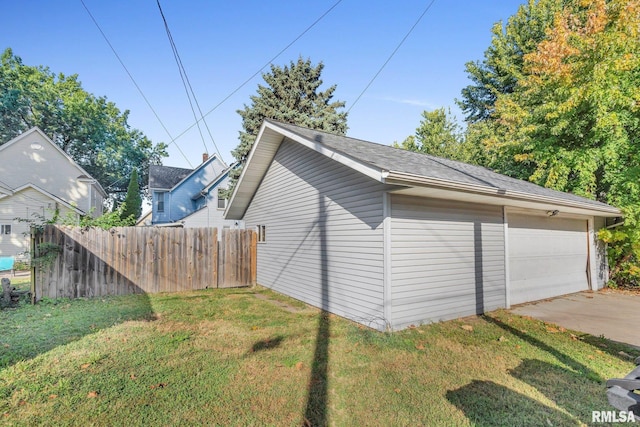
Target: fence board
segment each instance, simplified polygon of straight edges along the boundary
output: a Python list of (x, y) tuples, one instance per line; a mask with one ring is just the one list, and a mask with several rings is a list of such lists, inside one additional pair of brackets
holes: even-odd
[(135, 227), (115, 228), (108, 230), (51, 225), (46, 225), (43, 230), (32, 232), (32, 243), (36, 257), (41, 244), (52, 244), (60, 249), (55, 259), (47, 266), (36, 266), (33, 273), (35, 299), (67, 297), (73, 298), (138, 293), (173, 292), (218, 287), (222, 288), (254, 285), (256, 274), (256, 236), (253, 230), (224, 230), (218, 243), (218, 229)]

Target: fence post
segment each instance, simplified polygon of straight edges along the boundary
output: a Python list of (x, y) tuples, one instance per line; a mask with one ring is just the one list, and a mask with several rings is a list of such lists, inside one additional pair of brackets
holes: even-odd
[(250, 280), (251, 286), (255, 286), (257, 283), (257, 233), (253, 230), (249, 230), (251, 237), (251, 242), (249, 251), (250, 261)]
[(220, 263), (219, 260), (220, 256), (218, 236), (218, 229), (214, 227), (213, 232), (213, 241), (211, 244), (213, 247), (213, 258), (212, 262), (213, 270), (213, 284), (215, 285), (215, 289), (219, 287), (219, 277), (220, 279), (219, 271), (219, 267)]
[(30, 230), (31, 231), (30, 236), (31, 236), (30, 243), (30, 259), (31, 281), (31, 303), (34, 304), (36, 303), (36, 276), (37, 278), (36, 270), (36, 266), (34, 260), (36, 257), (36, 243), (37, 233), (36, 229), (33, 225)]

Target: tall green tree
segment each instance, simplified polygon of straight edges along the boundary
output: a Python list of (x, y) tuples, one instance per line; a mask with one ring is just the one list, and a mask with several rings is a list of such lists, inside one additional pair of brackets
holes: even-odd
[(520, 6), (517, 12), (503, 25), (502, 21), (495, 23), (491, 30), (492, 38), (490, 46), (485, 50), (483, 61), (473, 61), (466, 63), (466, 73), (473, 83), (462, 89), (462, 99), (457, 102), (469, 123), (479, 122), (491, 119), (495, 107), (495, 103), (499, 95), (512, 93), (524, 74), (524, 56), (536, 50), (539, 43), (546, 38), (547, 31), (553, 24), (556, 15), (567, 1), (561, 0), (529, 0), (526, 4)]
[(77, 75), (54, 74), (47, 66), (27, 66), (9, 48), (0, 55), (0, 143), (4, 143), (34, 126), (38, 126), (61, 148), (103, 185), (111, 198), (117, 202), (124, 200), (127, 187), (127, 179), (135, 168), (142, 172), (142, 194), (147, 195), (148, 165), (161, 163), (161, 159), (166, 156), (166, 145), (162, 143), (155, 145), (139, 130), (131, 128), (128, 123), (128, 111), (121, 112), (113, 102), (109, 102), (106, 97), (96, 97), (83, 89)]
[[(337, 85), (331, 86), (325, 90), (319, 90), (322, 83), (321, 74), (324, 67), (322, 62), (316, 65), (312, 64), (310, 59), (304, 60), (300, 58), (295, 62), (291, 61), (289, 65), (282, 67), (272, 64), (270, 72), (261, 75), (267, 85), (258, 85), (257, 95), (251, 96), (251, 105), (244, 105), (244, 109), (236, 111), (242, 118), (243, 129), (239, 136), (240, 144), (231, 152), (237, 161), (244, 163), (254, 143), (263, 120), (267, 118), (342, 135), (346, 134), (347, 126), (347, 113), (339, 110), (344, 109), (345, 103), (341, 101), (332, 101)], [(237, 168), (232, 174), (232, 187), (241, 172), (241, 168)]]
[(556, 15), (544, 38), (534, 50), (524, 56), (523, 72), (512, 92), (498, 95), (484, 144), (488, 151), (517, 165), (526, 165), (529, 180), (542, 185), (610, 203), (621, 208), (625, 214), (625, 226), (612, 231), (603, 231), (600, 236), (610, 243), (612, 277), (619, 282), (640, 285), (640, 0), (595, 0), (588, 2), (576, 0), (567, 3)]
[(394, 143), (395, 147), (460, 161), (468, 163), (477, 163), (481, 154), (477, 151), (475, 146), (468, 144), (465, 138), (461, 127), (452, 115), (450, 110), (445, 110), (445, 108), (441, 108), (431, 111), (424, 111), (422, 114), (422, 119), (414, 135), (410, 136), (400, 144)]
[(134, 225), (142, 210), (142, 199), (140, 194), (137, 169), (133, 169), (127, 190), (126, 196), (123, 203), (123, 207), (120, 213), (121, 219), (133, 222), (128, 225)]

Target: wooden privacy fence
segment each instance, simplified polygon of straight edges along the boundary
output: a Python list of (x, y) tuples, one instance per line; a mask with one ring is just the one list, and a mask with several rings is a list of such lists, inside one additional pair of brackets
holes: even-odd
[(42, 297), (57, 298), (66, 297), (70, 298), (141, 293), (174, 292), (200, 289), (248, 286), (256, 283), (256, 236), (253, 230), (223, 230), (219, 242), (217, 228), (192, 228), (122, 227), (109, 230), (51, 225), (46, 225), (42, 230), (32, 233), (32, 247), (36, 258), (42, 258), (43, 252), (47, 251), (52, 254), (48, 262), (34, 264), (33, 279), (35, 286), (34, 298), (39, 301)]

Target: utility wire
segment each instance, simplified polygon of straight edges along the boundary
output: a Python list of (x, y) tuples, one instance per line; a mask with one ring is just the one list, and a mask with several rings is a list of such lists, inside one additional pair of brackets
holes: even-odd
[(425, 9), (416, 21), (390, 55), (366, 86), (347, 110), (348, 114), (368, 89), (390, 61), (412, 32), (428, 11), (436, 0), (432, 0)]
[[(197, 122), (198, 118), (192, 100), (193, 99), (199, 107), (195, 94), (191, 85), (185, 68), (181, 60), (177, 47), (173, 38), (159, 0), (157, 0), (157, 5), (159, 9), (169, 41), (180, 75), (189, 103), (193, 116), (196, 121), (198, 129), (206, 153), (210, 152), (209, 151), (204, 138), (200, 124)], [(209, 135), (214, 142), (213, 138), (209, 130)], [(202, 113), (200, 110), (200, 114), (202, 117)], [(206, 121), (204, 121), (204, 122), (206, 126)]]
[(205, 117), (214, 111), (230, 98), (260, 73), (265, 68), (278, 58), (283, 53), (296, 42), (301, 38), (336, 7), (343, 1), (339, 0), (335, 3), (310, 25), (291, 42), (287, 45), (259, 69), (217, 104), (201, 117), (202, 118), (191, 125), (178, 135), (168, 144), (172, 143), (194, 127), (200, 120), (204, 120)]
[[(153, 113), (158, 121), (169, 137), (171, 141), (167, 146), (175, 142), (175, 141), (155, 110), (152, 106), (132, 75), (127, 68), (115, 49), (102, 29), (86, 5), (83, 0), (79, 0), (95, 25), (124, 69), (136, 88), (143, 98), (146, 103)], [(191, 168), (193, 168), (193, 166), (178, 144), (175, 144), (179, 151)]]

